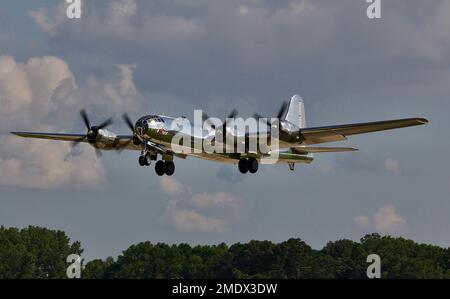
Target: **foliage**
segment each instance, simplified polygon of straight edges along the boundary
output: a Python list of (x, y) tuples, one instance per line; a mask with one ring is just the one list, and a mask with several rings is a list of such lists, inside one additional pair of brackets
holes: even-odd
[(70, 244), (70, 240), (63, 231), (59, 231), (49, 230), (44, 228), (34, 227), (31, 226), (21, 230), (14, 228), (8, 228), (0, 227), (0, 279), (13, 279), (17, 278), (22, 279), (28, 279), (32, 278), (43, 279), (47, 279), (65, 278), (67, 266), (66, 259), (68, 255), (73, 254), (82, 255), (81, 243), (77, 242)]
[[(280, 243), (275, 243), (268, 241), (251, 241), (247, 243), (238, 243), (229, 247), (225, 244), (210, 246), (197, 246), (193, 247), (188, 244), (170, 245), (161, 243), (155, 244), (144, 242), (131, 246), (116, 259), (110, 257), (104, 260), (97, 259), (87, 263), (82, 275), (87, 279), (108, 279), (191, 278), (258, 278), (263, 279), (270, 278), (293, 279), (321, 278), (356, 279), (366, 278), (367, 256), (374, 253), (381, 257), (381, 270), (383, 278), (450, 278), (450, 250), (435, 246), (420, 244), (410, 240), (373, 234), (364, 236), (358, 243), (347, 239), (330, 242), (321, 250), (315, 250), (300, 239), (293, 239)], [(70, 243), (70, 239), (63, 232), (34, 227), (30, 227), (21, 230), (13, 228), (8, 229), (0, 227), (0, 278), (65, 278), (67, 266), (66, 259), (69, 254), (81, 254), (82, 250), (79, 242)]]

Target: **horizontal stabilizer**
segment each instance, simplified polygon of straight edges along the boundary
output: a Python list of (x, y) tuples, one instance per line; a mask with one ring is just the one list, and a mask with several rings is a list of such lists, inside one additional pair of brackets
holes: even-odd
[(359, 150), (354, 148), (336, 147), (292, 147), (291, 150), (295, 153), (300, 154), (317, 153), (336, 152), (346, 152), (355, 151)]

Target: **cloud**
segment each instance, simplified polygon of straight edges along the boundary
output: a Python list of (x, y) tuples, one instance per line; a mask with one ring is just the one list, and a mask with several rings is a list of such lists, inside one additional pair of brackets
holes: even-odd
[(385, 205), (376, 212), (373, 217), (374, 225), (377, 231), (386, 232), (398, 232), (403, 231), (406, 225), (406, 221), (401, 216), (396, 213), (394, 206), (390, 205)]
[(168, 177), (162, 177), (160, 182), (163, 192), (170, 196), (188, 195), (192, 194), (190, 188), (182, 184), (175, 179)]
[(102, 76), (89, 76), (84, 85), (80, 88), (72, 89), (66, 97), (66, 101), (81, 104), (92, 108), (102, 112), (105, 117), (109, 114), (126, 111), (139, 111), (142, 106), (143, 100), (142, 96), (138, 92), (133, 80), (133, 76), (136, 65), (131, 64), (122, 64), (115, 67), (117, 71), (110, 74), (106, 74)]
[(180, 209), (176, 206), (176, 202), (171, 201), (165, 215), (167, 219), (178, 231), (187, 232), (199, 232), (206, 233), (215, 232), (222, 233), (227, 231), (227, 225), (225, 220), (217, 218), (209, 217), (198, 212), (199, 211), (184, 209)]
[(29, 11), (28, 13), (43, 30), (52, 36), (57, 36), (60, 26), (64, 24), (64, 22), (68, 20), (66, 14), (66, 3), (61, 1), (58, 5), (49, 7), (43, 7), (35, 11)]
[(8, 43), (9, 37), (6, 33), (0, 31), (0, 46), (2, 47), (6, 47), (7, 43)]
[(217, 172), (217, 178), (222, 179), (226, 181), (231, 184), (236, 184), (242, 180), (243, 179), (242, 175), (241, 175), (235, 171), (235, 167), (232, 167), (228, 165), (221, 165), (218, 171)]
[(70, 144), (66, 143), (55, 144), (55, 142), (48, 141), (28, 140), (19, 139), (11, 135), (11, 137), (0, 138), (1, 151), (0, 160), (0, 185), (24, 188), (50, 189), (62, 186), (82, 187), (95, 187), (102, 186), (106, 181), (106, 175), (100, 160), (97, 159), (93, 151), (84, 151), (76, 157), (71, 157), (66, 154), (71, 151)]
[(366, 228), (370, 227), (370, 221), (369, 217), (362, 215), (354, 218), (354, 220), (355, 224), (362, 228)]
[(124, 0), (120, 1), (112, 2), (109, 3), (110, 7), (109, 6), (110, 12), (112, 17), (116, 19), (127, 19), (135, 15), (137, 11), (137, 6), (136, 1), (132, 0)]
[(376, 172), (384, 171), (394, 173), (401, 173), (401, 168), (397, 161), (391, 157), (383, 158), (383, 156), (377, 154), (373, 155), (369, 155), (362, 152), (360, 152), (356, 154), (337, 156), (336, 155), (335, 160), (338, 166), (338, 167), (352, 170), (357, 171), (363, 171)]
[[(57, 132), (70, 121), (74, 123), (81, 123), (77, 113), (82, 107), (89, 106), (92, 110), (107, 114), (131, 108), (139, 109), (139, 94), (133, 82), (133, 75), (134, 65), (118, 65), (118, 71), (109, 78), (98, 78), (91, 75), (85, 84), (77, 85), (76, 80), (67, 63), (60, 58), (51, 56), (31, 58), (24, 63), (17, 62), (12, 56), (0, 56), (0, 124), (4, 133), (8, 130), (15, 131), (25, 128), (32, 131)], [(92, 151), (82, 151), (73, 156), (69, 143), (38, 140), (27, 140), (12, 136), (0, 138), (0, 185), (33, 188), (55, 188), (65, 185), (74, 185), (97, 186), (103, 184), (106, 180), (106, 175), (100, 160), (96, 158)]]
[[(356, 91), (368, 91), (398, 84), (412, 85), (416, 83), (444, 77), (437, 73), (430, 76), (429, 72), (441, 68), (436, 62), (446, 62), (450, 56), (448, 21), (450, 13), (448, 1), (431, 0), (426, 3), (416, 2), (406, 5), (393, 2), (385, 3), (383, 19), (375, 25), (367, 20), (365, 13), (368, 4), (363, 1), (355, 5), (354, 1), (346, 0), (337, 5), (325, 0), (251, 1), (211, 1), (111, 0), (106, 4), (102, 1), (84, 1), (85, 13), (79, 22), (68, 22), (60, 5), (43, 7), (30, 13), (37, 25), (50, 35), (51, 44), (65, 49), (74, 47), (79, 52), (99, 57), (102, 63), (133, 58), (142, 67), (137, 80), (145, 91), (172, 95), (184, 98), (196, 103), (203, 103), (199, 95), (232, 96), (250, 94), (268, 106), (275, 99), (302, 88), (319, 99), (326, 95), (334, 98)], [(193, 86), (203, 86), (201, 94)], [(360, 70), (366, 70), (362, 76)]]
[(399, 165), (396, 161), (391, 158), (387, 158), (384, 162), (382, 166), (383, 169), (389, 172), (398, 173), (402, 172), (401, 171), (401, 169)]
[(163, 192), (169, 196), (169, 200), (163, 217), (164, 221), (179, 231), (188, 232), (218, 232), (222, 233), (229, 230), (229, 224), (228, 220), (236, 217), (236, 212), (240, 207), (238, 199), (231, 194), (226, 192), (204, 193), (193, 194), (191, 188), (181, 183), (174, 178), (162, 177), (160, 183)]
[(394, 206), (390, 204), (387, 204), (378, 209), (371, 217), (372, 219), (364, 215), (358, 216), (354, 218), (354, 223), (359, 227), (365, 229), (372, 228), (379, 232), (384, 233), (400, 233), (404, 231), (407, 223), (405, 219), (398, 214)]
[(317, 164), (316, 168), (318, 172), (324, 174), (328, 174), (334, 171), (334, 167), (331, 163), (323, 162), (317, 162)]
[(67, 64), (62, 60), (56, 57), (37, 57), (29, 59), (25, 64), (16, 63), (13, 57), (9, 56), (0, 56), (0, 104), (2, 107), (0, 114), (1, 118), (5, 119), (14, 114), (15, 118), (24, 114), (28, 114), (32, 111), (34, 115), (45, 115), (56, 110), (59, 104), (53, 96), (54, 93), (61, 83), (67, 80), (75, 85), (75, 79)]
[(192, 205), (200, 209), (204, 209), (220, 205), (229, 206), (229, 207), (237, 205), (237, 199), (232, 195), (228, 193), (222, 192), (217, 192), (215, 193), (202, 193), (193, 195), (191, 199)]

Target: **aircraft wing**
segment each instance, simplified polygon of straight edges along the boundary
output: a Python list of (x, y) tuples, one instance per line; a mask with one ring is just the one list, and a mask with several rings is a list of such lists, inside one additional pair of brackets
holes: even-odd
[(383, 121), (363, 123), (349, 124), (341, 125), (310, 128), (301, 129), (300, 132), (303, 136), (304, 140), (303, 144), (315, 144), (345, 140), (347, 136), (393, 129), (421, 125), (428, 123), (428, 120), (421, 118), (409, 118), (405, 119)]
[(47, 133), (43, 133), (23, 132), (12, 132), (10, 133), (20, 137), (29, 138), (43, 139), (52, 140), (77, 142), (75, 141), (84, 142), (80, 140), (82, 139), (87, 135), (83, 134), (67, 134)]
[[(74, 142), (82, 142), (87, 143), (88, 141), (85, 134), (75, 134), (53, 133), (47, 133), (25, 132), (11, 132), (11, 134), (22, 137), (27, 138), (42, 139), (59, 141)], [(114, 148), (136, 150), (136, 146), (129, 141), (134, 137), (130, 135), (118, 135), (114, 141)]]

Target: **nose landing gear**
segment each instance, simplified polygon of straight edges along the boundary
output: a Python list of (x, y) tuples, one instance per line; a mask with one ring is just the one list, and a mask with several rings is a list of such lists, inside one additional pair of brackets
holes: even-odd
[(259, 167), (259, 163), (258, 162), (255, 158), (251, 158), (247, 159), (245, 158), (241, 158), (238, 164), (239, 171), (243, 174), (245, 174), (249, 172), (253, 174), (257, 172)]
[(150, 154), (145, 154), (147, 155), (142, 155), (140, 156), (138, 161), (140, 166), (150, 166), (151, 164), (152, 159)]

